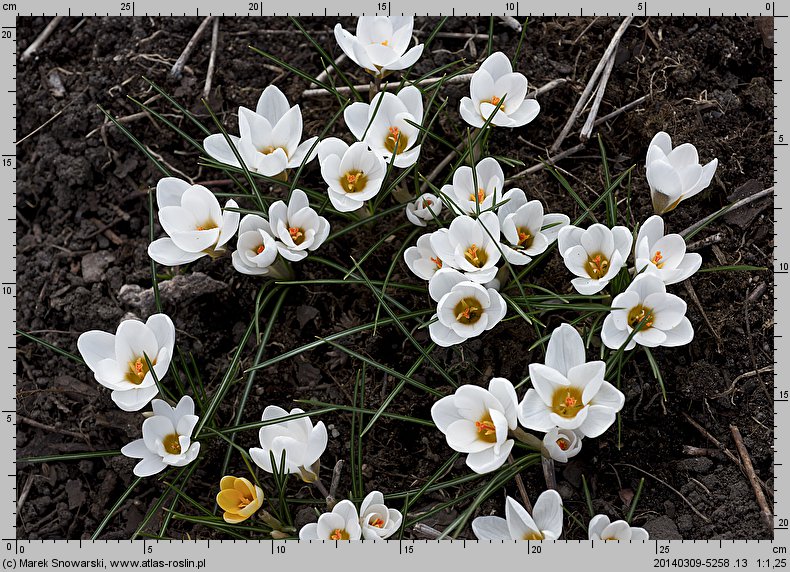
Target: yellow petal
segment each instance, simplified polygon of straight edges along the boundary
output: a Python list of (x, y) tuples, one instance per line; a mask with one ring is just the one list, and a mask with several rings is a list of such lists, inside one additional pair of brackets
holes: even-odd
[(254, 487), (251, 482), (247, 479), (242, 477), (243, 478), (237, 478), (234, 484), (234, 488), (238, 491), (244, 496), (250, 497), (253, 496), (254, 491)]
[(236, 489), (226, 489), (218, 492), (216, 499), (218, 505), (224, 510), (233, 513), (238, 513), (239, 509), (239, 504), (241, 500), (241, 495)]
[(253, 515), (262, 505), (262, 498), (256, 498), (248, 505), (242, 509), (238, 511), (238, 514), (246, 518)]
[(247, 519), (249, 516), (244, 516), (227, 512), (226, 511), (223, 515), (224, 520), (228, 523), (233, 524), (239, 523)]
[(220, 482), (220, 486), (221, 490), (230, 489), (234, 488), (234, 484), (237, 478), (233, 476), (223, 476)]

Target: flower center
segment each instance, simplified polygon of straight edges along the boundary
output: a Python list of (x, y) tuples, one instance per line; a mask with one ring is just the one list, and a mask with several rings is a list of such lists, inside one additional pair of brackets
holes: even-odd
[(653, 326), (654, 320), (653, 310), (645, 307), (640, 304), (632, 308), (628, 314), (627, 323), (634, 330), (640, 322), (643, 322), (642, 330), (650, 329)]
[(534, 237), (531, 233), (529, 229), (525, 227), (517, 227), (518, 239), (518, 246), (526, 249), (527, 248), (531, 247), (534, 241)]
[(350, 171), (341, 177), (340, 182), (341, 186), (345, 192), (352, 193), (361, 192), (366, 187), (367, 179), (363, 172), (359, 171)]
[(181, 446), (179, 440), (179, 435), (175, 433), (168, 435), (164, 437), (163, 441), (163, 445), (166, 451), (171, 454), (176, 455), (181, 454)]
[(437, 270), (442, 268), (443, 263), (442, 262), (438, 257), (433, 257), (429, 259), (435, 264)]
[(496, 428), (491, 418), (490, 413), (486, 412), (475, 424), (478, 434), (478, 439), (487, 443), (496, 443), (497, 439), (496, 434)]
[(388, 130), (389, 134), (385, 138), (384, 145), (387, 151), (396, 155), (401, 153), (407, 148), (408, 142), (408, 138), (396, 126), (391, 126)]
[(434, 203), (429, 199), (423, 199), (423, 208), (431, 207), (430, 206)]
[(265, 250), (265, 246), (262, 244), (256, 248), (252, 250), (257, 254), (261, 254)]
[(288, 230), (289, 234), (295, 245), (299, 245), (303, 242), (305, 238), (305, 233), (304, 235), (303, 229), (296, 227), (289, 227)]
[[(259, 150), (260, 153), (266, 155), (272, 154), (274, 152), (282, 147), (267, 146)], [(285, 151), (284, 148), (283, 151)]]
[(600, 252), (589, 256), (586, 270), (591, 279), (598, 279), (605, 275), (609, 269), (610, 263), (608, 259)]
[(486, 197), (486, 191), (482, 188), (478, 188), (477, 194), (469, 194), (469, 200), (475, 202), (475, 201), (479, 204), (483, 203)]
[[(496, 96), (494, 96), (489, 100), (486, 101), (492, 104), (495, 108), (498, 104), (499, 105), (502, 100), (502, 99)], [(504, 112), (505, 108), (504, 104), (502, 104), (499, 108), (500, 110)]]
[(381, 42), (381, 45), (386, 46), (388, 46), (388, 40), (385, 40)]
[(241, 493), (239, 493), (238, 507), (239, 509), (243, 509), (247, 507), (250, 503), (252, 503), (254, 499), (247, 496)]
[(482, 310), (480, 302), (474, 298), (464, 298), (455, 306), (454, 311), (457, 321), (467, 325), (476, 323), (482, 315)]
[(582, 391), (574, 387), (560, 387), (554, 393), (552, 401), (552, 408), (553, 412), (565, 418), (574, 418), (580, 410), (584, 408), (582, 400)]
[[(140, 385), (149, 371), (149, 369), (144, 357), (137, 357), (135, 360), (128, 363), (128, 370), (124, 377), (125, 380), (135, 385)], [(156, 359), (150, 361), (153, 366), (156, 362)]]
[(349, 533), (344, 529), (334, 529), (331, 533), (329, 537), (330, 540), (349, 540), (350, 538)]
[(201, 231), (212, 230), (218, 228), (217, 224), (216, 224), (212, 221), (210, 220), (196, 226), (196, 230)]
[(369, 520), (369, 524), (374, 527), (378, 528), (382, 528), (384, 525), (384, 520), (379, 517), (375, 515), (371, 517), (371, 520)]
[(657, 251), (651, 260), (651, 261), (656, 267), (660, 269), (664, 266), (665, 262), (662, 262), (663, 258), (661, 251)]
[(523, 540), (544, 540), (545, 537), (542, 533), (534, 531), (530, 531), (530, 532), (524, 534)]
[(563, 451), (564, 451), (568, 450), (570, 446), (570, 442), (567, 439), (563, 438), (558, 438), (556, 442), (557, 446)]
[(479, 248), (476, 244), (472, 244), (465, 252), (464, 255), (467, 261), (474, 266), (478, 268), (482, 268), (485, 264), (488, 257), (486, 251)]

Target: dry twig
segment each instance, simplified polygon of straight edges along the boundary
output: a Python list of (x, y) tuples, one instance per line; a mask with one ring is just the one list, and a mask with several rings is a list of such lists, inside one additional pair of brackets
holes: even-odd
[(55, 16), (48, 24), (41, 33), (25, 50), (21, 56), (21, 61), (26, 61), (38, 50), (54, 31), (64, 16)]
[(201, 23), (198, 28), (189, 41), (176, 62), (171, 69), (170, 74), (172, 77), (179, 78), (182, 76), (185, 65), (209, 23), (210, 23), (215, 16), (207, 16)]
[(752, 462), (744, 443), (738, 427), (734, 425), (730, 425), (730, 429), (737, 449), (740, 456), (747, 476), (754, 491), (757, 502), (759, 506), (762, 520), (766, 527), (772, 528), (772, 521), (773, 517), (760, 484), (761, 482), (754, 470)]
[(623, 21), (610, 42), (597, 66), (593, 72), (589, 80), (569, 118), (559, 135), (550, 149), (551, 152), (556, 152), (570, 131), (578, 116), (587, 102), (589, 97), (610, 57), (613, 55), (620, 40), (633, 19), (633, 16), (628, 16)]
[(203, 93), (203, 98), (208, 100), (211, 90), (213, 78), (215, 69), (219, 30), (219, 18), (215, 18), (213, 23), (212, 32), (211, 51)]

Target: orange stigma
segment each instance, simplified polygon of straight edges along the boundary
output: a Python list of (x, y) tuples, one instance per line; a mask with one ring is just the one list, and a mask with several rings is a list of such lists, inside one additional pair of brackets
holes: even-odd
[(288, 231), (292, 239), (296, 239), (302, 236), (303, 234), (300, 228), (294, 227), (289, 227)]
[(665, 262), (661, 262), (663, 258), (661, 251), (656, 251), (655, 255), (654, 256), (651, 260), (651, 261), (656, 267), (660, 269), (663, 267), (664, 263)]
[(495, 106), (499, 104), (501, 100), (502, 99), (496, 96), (493, 96), (491, 100), (491, 103)]
[(142, 358), (138, 358), (134, 363), (134, 366), (135, 372), (138, 376), (142, 377), (144, 374), (144, 366), (142, 362)]
[(477, 203), (481, 203), (485, 200), (486, 196), (486, 192), (483, 188), (479, 188), (476, 194), (471, 194), (469, 200), (472, 201), (477, 201)]
[(570, 445), (570, 444), (567, 439), (562, 438), (558, 439), (557, 439), (556, 443), (561, 450), (565, 451), (569, 449)]
[(265, 249), (265, 246), (262, 244), (257, 247), (256, 252), (257, 254), (261, 254)]
[(492, 435), (496, 433), (496, 429), (494, 423), (491, 421), (478, 421), (474, 423), (478, 433), (483, 433), (483, 435), (488, 436)]
[(568, 393), (564, 400), (565, 405), (570, 408), (575, 406), (577, 402), (576, 398), (572, 396), (570, 392), (568, 392)]
[(399, 136), (400, 132), (399, 128), (394, 126), (391, 126), (388, 128), (389, 132), (393, 138), (397, 138)]
[(207, 230), (202, 226), (198, 226), (196, 230), (201, 231)]
[(368, 524), (372, 526), (377, 528), (381, 528), (384, 526), (384, 522), (382, 518), (377, 518)]
[(608, 259), (600, 253), (592, 254), (588, 259), (587, 274), (593, 279), (598, 279), (607, 274), (610, 263)]
[(442, 260), (437, 257), (433, 257), (429, 259), (436, 264), (437, 269), (441, 269), (442, 267)]
[(344, 529), (335, 529), (330, 533), (329, 538), (331, 540), (349, 540), (349, 536), (348, 532)]
[(388, 40), (385, 40), (381, 42), (381, 45), (386, 46), (388, 46)]
[(434, 203), (429, 199), (424, 199), (423, 201), (423, 205), (424, 207), (428, 207), (432, 205)]
[(351, 173), (346, 174), (346, 178), (349, 184), (351, 184), (355, 183), (359, 175)]

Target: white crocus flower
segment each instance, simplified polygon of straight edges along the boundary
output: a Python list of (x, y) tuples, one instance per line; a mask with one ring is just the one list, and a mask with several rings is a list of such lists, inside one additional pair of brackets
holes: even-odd
[(313, 251), (320, 247), (329, 234), (330, 226), (327, 219), (318, 215), (309, 205), (309, 201), (305, 192), (299, 189), (294, 189), (287, 205), (281, 200), (272, 204), (269, 209), (269, 223), (272, 236), (278, 239), (276, 246), (283, 258), (292, 261), (299, 261), (307, 257), (309, 251)]
[(184, 395), (175, 407), (171, 407), (165, 401), (157, 399), (152, 402), (153, 415), (144, 420), (142, 426), (143, 437), (128, 444), (121, 449), (122, 454), (128, 457), (142, 459), (134, 466), (133, 473), (139, 477), (145, 477), (159, 473), (168, 466), (182, 467), (194, 461), (200, 451), (200, 443), (191, 441), (192, 433), (199, 419), (194, 413), (194, 403), (191, 397)]
[(328, 187), (329, 198), (334, 208), (341, 212), (349, 212), (359, 209), (368, 200), (376, 196), (380, 190), (386, 171), (386, 163), (363, 142), (358, 142), (349, 146), (339, 138), (328, 138), (321, 141), (318, 147), (318, 153), (322, 176)]
[(519, 503), (508, 495), (506, 501), (505, 512), (506, 518), (494, 516), (484, 516), (475, 518), (472, 523), (472, 529), (478, 540), (500, 541), (505, 540), (556, 540), (562, 535), (563, 519), (562, 498), (556, 490), (547, 490), (540, 494), (533, 508), (532, 515)]
[(478, 283), (470, 281), (461, 273), (453, 269), (448, 268), (437, 271), (429, 282), (429, 292), (433, 300), (437, 302), (437, 313), (432, 318), (432, 322), (429, 326), (429, 332), (432, 340), (439, 346), (446, 347), (461, 343), (495, 327), (505, 316), (507, 308), (504, 300), (498, 291), (492, 288), (486, 288)]
[(525, 428), (537, 431), (548, 432), (555, 428), (574, 430), (587, 437), (598, 437), (611, 426), (624, 403), (624, 395), (610, 383), (604, 380), (606, 365), (603, 361), (586, 362), (584, 344), (580, 335), (571, 325), (563, 324), (552, 332), (547, 349), (545, 364), (533, 363), (529, 365), (530, 379), (533, 387), (529, 389), (519, 406), (519, 421)]
[(563, 463), (567, 463), (569, 459), (575, 456), (581, 451), (583, 435), (574, 430), (566, 429), (555, 427), (545, 434), (543, 441), (543, 446), (550, 457), (555, 461)]
[(497, 161), (489, 156), (478, 162), (473, 171), (470, 166), (460, 166), (453, 174), (452, 184), (442, 186), (441, 193), (451, 199), (454, 205), (460, 212), (471, 215), (490, 210), (503, 201), (504, 193), (503, 188), (505, 180), (503, 170)]
[(637, 273), (643, 270), (647, 273), (656, 275), (667, 285), (678, 283), (688, 278), (698, 271), (702, 263), (702, 257), (696, 253), (686, 253), (686, 241), (680, 234), (664, 234), (664, 223), (662, 218), (656, 214), (647, 219), (641, 227), (637, 236), (635, 251), (635, 264)]
[(646, 177), (650, 188), (653, 207), (656, 214), (663, 214), (672, 210), (681, 202), (697, 194), (709, 186), (717, 168), (718, 162), (716, 158), (703, 166), (699, 162), (697, 149), (688, 142), (673, 149), (670, 136), (663, 131), (657, 133), (650, 142), (646, 158)]
[(358, 19), (355, 36), (347, 31), (339, 23), (334, 27), (335, 38), (345, 54), (358, 65), (377, 77), (383, 77), (394, 71), (406, 69), (413, 65), (421, 56), (424, 46), (419, 44), (409, 49), (414, 23), (414, 16), (362, 16)]
[(423, 105), (421, 92), (415, 86), (409, 86), (400, 90), (397, 95), (387, 92), (379, 92), (370, 103), (356, 102), (345, 109), (344, 116), (347, 126), (357, 140), (367, 143), (371, 149), (388, 163), (392, 161), (395, 167), (404, 168), (411, 166), (418, 160), (421, 145), (417, 144), (420, 130), (412, 124), (422, 125)]
[(511, 265), (524, 265), (530, 262), (532, 258), (544, 252), (556, 239), (561, 229), (569, 224), (570, 220), (567, 215), (556, 213), (544, 214), (543, 205), (537, 200), (527, 201), (524, 191), (516, 188), (508, 191), (505, 195), (506, 202), (500, 206), (497, 212), (502, 236), (502, 253)]
[(365, 497), (360, 508), (360, 523), (362, 531), (362, 536), (367, 540), (374, 540), (385, 539), (391, 536), (400, 529), (402, 520), (402, 515), (399, 510), (388, 508), (384, 503), (384, 498), (381, 492), (377, 491), (373, 491)]
[(430, 280), (436, 272), (443, 267), (443, 263), (431, 246), (431, 237), (433, 233), (428, 233), (419, 237), (415, 246), (407, 248), (403, 255), (406, 263), (409, 268), (415, 275), (424, 280)]
[[(232, 135), (228, 136), (249, 171), (272, 177), (280, 175), (288, 168), (298, 168), (302, 163), (311, 161), (315, 156), (315, 150), (308, 154), (318, 138), (316, 136), (300, 143), (303, 127), (302, 115), (299, 105), (291, 107), (286, 97), (276, 86), (270, 85), (261, 94), (255, 111), (239, 106), (238, 118), (240, 137)], [(237, 167), (242, 167), (224, 135), (220, 133), (208, 136), (203, 142), (205, 151), (213, 158), (222, 163)]]
[(649, 540), (649, 533), (643, 528), (637, 527), (633, 527), (623, 520), (618, 520), (611, 523), (608, 516), (600, 514), (592, 518), (589, 524), (588, 531), (588, 536), (589, 540), (596, 540), (611, 541), (615, 540), (630, 541), (644, 541)]
[[(168, 177), (160, 180), (157, 185), (157, 199), (159, 222), (169, 238), (161, 238), (154, 241), (148, 246), (148, 255), (155, 261), (166, 266), (175, 266), (192, 262), (204, 256), (218, 257), (224, 253), (226, 244), (235, 234), (239, 224), (240, 213), (230, 210), (223, 210), (215, 196), (206, 187), (199, 185), (191, 185), (187, 182), (173, 177)], [(231, 199), (225, 204), (225, 209), (239, 208), (237, 203)]]
[(354, 504), (348, 500), (342, 500), (334, 506), (331, 512), (320, 515), (317, 522), (304, 525), (299, 532), (299, 540), (360, 540), (362, 535), (362, 528), (359, 521), (359, 515)]
[(513, 71), (509, 58), (501, 52), (495, 52), (486, 59), (472, 77), (470, 85), (470, 97), (462, 97), (460, 105), (460, 114), (467, 123), (474, 127), (481, 128), (500, 104), (500, 106), (490, 123), (492, 125), (507, 127), (520, 127), (532, 121), (539, 114), (540, 106), (535, 99), (527, 98), (528, 81), (524, 75)]
[(260, 215), (248, 214), (241, 220), (236, 250), (232, 254), (232, 264), (238, 272), (249, 275), (266, 275), (270, 274), (270, 268), (277, 258), (278, 251), (275, 240), (271, 235), (271, 229), (269, 223)]
[(442, 201), (434, 195), (429, 193), (424, 193), (418, 197), (415, 201), (407, 203), (405, 210), (407, 218), (412, 224), (422, 227), (427, 226), (427, 222), (433, 220), (439, 215), (443, 207)]
[(571, 280), (575, 290), (584, 295), (592, 295), (602, 290), (618, 273), (626, 263), (631, 249), (633, 238), (631, 233), (625, 226), (616, 226), (611, 229), (597, 222), (585, 230), (572, 225), (566, 226), (559, 231), (558, 240), (558, 247), (567, 268), (578, 277)]
[(493, 212), (485, 212), (477, 220), (465, 215), (455, 217), (448, 228), (437, 229), (431, 236), (431, 246), (445, 266), (459, 270), (469, 280), (483, 284), (491, 281), (496, 275), (498, 270), (497, 265), (501, 256), (499, 241), (500, 237), (499, 221)]
[[(264, 426), (259, 431), (260, 448), (255, 447), (249, 449), (250, 456), (255, 463), (266, 472), (272, 473), (278, 468), (285, 451), (285, 471), (292, 474), (300, 474), (305, 483), (317, 480), (320, 466), (320, 458), (326, 448), (328, 440), (325, 424), (320, 421), (314, 426), (308, 416), (302, 417)], [(277, 406), (267, 406), (262, 415), (262, 421), (270, 421), (280, 418), (304, 413), (303, 409), (295, 408), (289, 413)], [(274, 455), (274, 467), (272, 463), (270, 453)]]
[(641, 274), (635, 278), (625, 291), (615, 297), (612, 303), (612, 309), (604, 321), (601, 333), (601, 339), (606, 346), (612, 349), (619, 349), (641, 322), (641, 328), (633, 334), (625, 349), (630, 350), (638, 344), (647, 347), (674, 347), (688, 344), (693, 339), (694, 333), (691, 323), (685, 316), (687, 304), (677, 296), (666, 292), (666, 286), (660, 278), (651, 274)]
[(475, 385), (462, 385), (453, 394), (442, 398), (431, 407), (431, 416), (438, 429), (445, 434), (447, 444), (453, 449), (462, 453), (467, 453), (466, 464), (479, 475), (496, 470), (504, 464), (514, 445), (514, 440), (509, 438), (509, 431), (517, 429), (517, 398), (515, 390), (511, 382), (503, 378), (493, 378), (490, 382), (487, 390)]
[(153, 368), (153, 372), (160, 381), (166, 375), (174, 352), (175, 340), (175, 328), (170, 318), (164, 314), (156, 314), (149, 317), (145, 323), (137, 320), (126, 320), (120, 323), (115, 334), (97, 330), (88, 331), (80, 335), (77, 342), (78, 349), (86, 364), (94, 373), (95, 379), (102, 385), (112, 390), (111, 398), (123, 411), (138, 411), (148, 404), (159, 391), (146, 361), (146, 355)]

